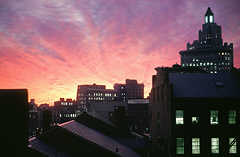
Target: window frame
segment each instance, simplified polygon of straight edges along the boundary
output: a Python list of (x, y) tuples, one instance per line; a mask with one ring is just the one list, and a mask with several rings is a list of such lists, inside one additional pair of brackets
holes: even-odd
[[(212, 138), (211, 139), (211, 153), (214, 154), (219, 154), (219, 142), (220, 144), (219, 139), (218, 137), (214, 137)], [(216, 142), (218, 143), (213, 145), (214, 142)], [(216, 152), (214, 151), (217, 150)], [(216, 148), (215, 149), (215, 147), (216, 147)]]
[[(175, 124), (178, 125), (184, 125), (184, 110), (176, 110), (175, 115)], [(182, 112), (182, 117), (179, 117), (179, 121), (177, 118), (178, 118), (177, 114), (178, 116), (177, 112)]]
[[(210, 110), (210, 125), (218, 125), (219, 123), (219, 111), (217, 110)], [(217, 115), (216, 120), (216, 122), (213, 121), (214, 116), (213, 118), (212, 115), (213, 111), (214, 112), (218, 113), (215, 115)]]
[[(177, 137), (176, 140), (176, 154), (179, 155), (183, 155), (184, 153), (184, 138), (182, 137)], [(178, 141), (178, 140), (182, 140), (183, 141)], [(180, 143), (181, 142), (183, 143)]]
[[(192, 139), (192, 154), (200, 154), (201, 152), (201, 151), (200, 144), (201, 146), (200, 142), (200, 138), (199, 137), (195, 137), (193, 138)], [(194, 144), (194, 140), (196, 140), (195, 142)], [(195, 153), (194, 151), (195, 149)]]

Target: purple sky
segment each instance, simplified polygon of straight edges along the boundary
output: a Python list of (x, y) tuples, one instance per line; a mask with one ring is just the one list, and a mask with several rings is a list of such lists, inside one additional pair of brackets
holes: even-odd
[(235, 57), (234, 62), (236, 67), (240, 67), (240, 0), (203, 0), (199, 1), (187, 0), (69, 0), (1, 0), (0, 6), (0, 88), (28, 88), (30, 93), (30, 98), (35, 98), (38, 103), (42, 103), (46, 102), (51, 103), (61, 97), (65, 97), (76, 98), (76, 93), (77, 85), (91, 83), (106, 84), (108, 88), (112, 88), (113, 83), (123, 83), (126, 78), (135, 79), (145, 84), (145, 96), (147, 96), (151, 88), (151, 78), (154, 73), (155, 66), (170, 66), (176, 63), (180, 63), (178, 52), (186, 48), (186, 43), (198, 39), (198, 31), (201, 27), (204, 20), (204, 15), (208, 7), (211, 7), (215, 15), (215, 22), (222, 26), (223, 38), (224, 42), (233, 42)]

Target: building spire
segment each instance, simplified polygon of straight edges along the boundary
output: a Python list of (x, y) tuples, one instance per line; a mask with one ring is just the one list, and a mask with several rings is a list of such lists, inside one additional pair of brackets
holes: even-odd
[(206, 12), (205, 15), (206, 16), (214, 15), (210, 7), (209, 6)]
[(210, 23), (214, 23), (214, 15), (210, 7), (209, 6), (205, 14), (205, 24)]

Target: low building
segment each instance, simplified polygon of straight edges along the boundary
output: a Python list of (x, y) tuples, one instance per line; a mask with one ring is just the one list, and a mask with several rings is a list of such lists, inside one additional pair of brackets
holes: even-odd
[(151, 136), (154, 143), (164, 152), (166, 156), (183, 156), (187, 157), (194, 156), (239, 156), (240, 150), (240, 143), (239, 139), (240, 125), (240, 76), (238, 72), (213, 74), (197, 73), (171, 72), (166, 68), (156, 68), (157, 74), (152, 76), (152, 88), (150, 100), (152, 116), (151, 121)]
[(25, 156), (27, 152), (28, 138), (28, 94), (27, 89), (0, 89), (0, 99), (1, 111), (2, 111), (0, 115), (1, 121), (1, 125), (0, 134), (2, 142), (1, 149), (1, 156), (9, 156), (14, 157), (21, 156)]
[(60, 98), (60, 100), (54, 102), (54, 106), (52, 107), (53, 115), (53, 119), (54, 123), (61, 123), (71, 120), (75, 119), (77, 116), (78, 115), (77, 108), (78, 107), (76, 101), (71, 99), (67, 99), (65, 100), (64, 98)]
[(39, 114), (37, 104), (36, 104), (34, 99), (31, 99), (29, 103), (29, 109), (28, 113), (29, 115), (28, 119), (29, 117), (28, 122), (29, 136), (35, 136), (38, 129), (40, 127), (39, 122)]
[(37, 137), (29, 139), (29, 147), (46, 155), (50, 157), (60, 156), (65, 157), (89, 156), (120, 157), (118, 156), (131, 157), (138, 157), (145, 153), (144, 150), (146, 143), (144, 139), (125, 131), (119, 129), (112, 125), (106, 123), (96, 118), (85, 113), (83, 113), (75, 120), (70, 121), (56, 126), (47, 132)]
[(127, 112), (130, 129), (136, 132), (144, 133), (148, 133), (149, 129), (149, 117), (148, 113), (149, 99), (129, 99), (127, 105)]

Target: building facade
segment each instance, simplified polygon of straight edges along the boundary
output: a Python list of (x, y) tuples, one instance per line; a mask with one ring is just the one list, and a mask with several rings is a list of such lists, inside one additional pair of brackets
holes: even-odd
[(130, 129), (136, 132), (143, 133), (148, 133), (149, 129), (149, 117), (148, 113), (149, 99), (129, 99), (127, 105), (127, 113), (129, 124)]
[(202, 30), (199, 30), (199, 38), (198, 40), (194, 40), (192, 44), (188, 43), (187, 44), (187, 50), (181, 51), (179, 53), (181, 57), (181, 65), (184, 67), (199, 67), (206, 71), (210, 73), (227, 72), (231, 71), (233, 67), (233, 44), (231, 43), (228, 44), (227, 42), (223, 43), (221, 26), (215, 23), (215, 19), (212, 10), (208, 8), (204, 18), (205, 23), (202, 26)]
[(239, 138), (240, 126), (240, 73), (222, 73), (213, 75), (205, 73), (193, 73), (171, 72), (164, 68), (156, 68), (157, 72), (157, 75), (153, 75), (151, 97), (150, 96), (151, 112), (152, 116), (151, 121), (151, 137), (155, 143), (163, 147), (168, 156), (183, 156), (187, 157), (194, 156), (202, 156), (206, 157), (213, 156), (239, 156), (240, 150), (240, 142)]
[(128, 99), (144, 99), (144, 84), (141, 84), (137, 82), (137, 80), (126, 79), (126, 83), (124, 84), (117, 84), (119, 83), (114, 84), (114, 89), (117, 93), (117, 99), (121, 101), (127, 102)]
[(78, 107), (76, 101), (71, 99), (67, 99), (65, 100), (64, 98), (60, 98), (60, 100), (59, 101), (55, 101), (54, 104), (52, 111), (53, 111), (53, 121), (56, 123), (61, 123), (71, 120), (75, 119), (79, 113), (77, 112)]
[(105, 85), (98, 85), (95, 84), (91, 85), (79, 85), (77, 91), (77, 102), (82, 105), (87, 105), (89, 103), (102, 102), (102, 103), (106, 102), (113, 101), (115, 100), (117, 96), (116, 92), (112, 89), (106, 89)]

